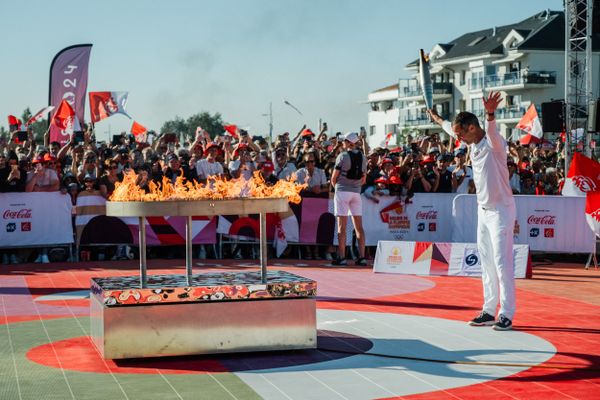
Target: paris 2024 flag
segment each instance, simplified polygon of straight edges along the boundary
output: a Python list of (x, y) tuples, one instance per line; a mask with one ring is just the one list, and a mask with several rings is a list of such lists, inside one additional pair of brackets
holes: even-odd
[(516, 126), (516, 128), (520, 129), (530, 135), (540, 139), (543, 137), (543, 129), (536, 109), (534, 104), (531, 104), (530, 106), (519, 122)]
[(588, 192), (586, 199), (586, 219), (589, 225), (596, 235), (600, 237), (600, 192)]
[(130, 118), (132, 118), (127, 114), (126, 107), (128, 96), (128, 92), (110, 92), (89, 92), (90, 107), (90, 111), (92, 122), (95, 123), (116, 114), (122, 114)]
[(600, 163), (597, 162), (587, 157), (580, 153), (574, 152), (562, 192), (562, 196), (586, 196), (586, 193), (600, 191)]

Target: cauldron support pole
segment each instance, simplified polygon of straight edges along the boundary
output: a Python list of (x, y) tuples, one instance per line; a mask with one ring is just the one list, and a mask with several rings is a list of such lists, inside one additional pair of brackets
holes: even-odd
[(139, 217), (139, 249), (140, 271), (140, 284), (141, 288), (147, 288), (147, 272), (146, 249), (146, 236), (145, 221), (145, 217)]
[(266, 220), (266, 213), (261, 211), (260, 216), (260, 227), (259, 231), (260, 239), (260, 255), (261, 277), (262, 283), (267, 283), (267, 243)]
[(186, 273), (188, 285), (191, 286), (192, 284), (192, 266), (193, 262), (192, 249), (192, 216), (187, 216), (186, 219)]

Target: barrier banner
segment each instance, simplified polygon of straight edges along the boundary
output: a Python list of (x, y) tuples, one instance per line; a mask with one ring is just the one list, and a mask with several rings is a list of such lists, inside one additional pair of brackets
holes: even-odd
[(452, 216), (452, 202), (456, 194), (435, 193), (437, 194), (416, 193), (411, 199), (405, 200), (395, 196), (385, 196), (379, 197), (379, 203), (375, 203), (363, 196), (363, 226), (365, 231), (366, 245), (375, 246), (382, 240), (407, 240), (441, 242), (450, 242), (452, 237), (452, 226), (449, 222)]
[[(139, 241), (139, 219), (135, 217), (110, 217), (105, 215), (105, 206), (106, 200), (100, 195), (93, 193), (81, 192), (77, 198), (76, 215), (75, 223), (78, 243), (82, 245), (121, 244), (132, 244), (137, 245)], [(147, 245), (185, 245), (185, 217), (147, 217), (146, 222), (146, 239)], [(195, 215), (192, 219), (192, 244), (216, 244), (216, 218), (212, 218)]]
[[(373, 271), (383, 273), (426, 275), (480, 276), (481, 276), (481, 263), (476, 243), (450, 243), (428, 242), (398, 241), (380, 241), (377, 246), (377, 250), (375, 258)], [(513, 251), (515, 270), (515, 278), (531, 278), (531, 264), (529, 254), (529, 247), (525, 245), (514, 245)]]
[(0, 247), (44, 246), (49, 245), (74, 243), (71, 215), (72, 217), (72, 206), (70, 196), (57, 192), (37, 192), (33, 193), (0, 193), (0, 211), (2, 218), (2, 225), (0, 229)]
[[(586, 222), (585, 211), (585, 197), (541, 196), (520, 195), (515, 197), (517, 216), (514, 231), (514, 244), (528, 244), (531, 251), (565, 252), (572, 253), (592, 253), (595, 248), (595, 235)], [(477, 204), (475, 195), (459, 195), (454, 199), (452, 225), (453, 223), (452, 242), (476, 242), (477, 232)]]

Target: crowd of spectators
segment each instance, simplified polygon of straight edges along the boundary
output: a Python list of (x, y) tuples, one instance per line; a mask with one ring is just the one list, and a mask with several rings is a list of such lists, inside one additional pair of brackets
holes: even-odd
[[(206, 181), (211, 175), (235, 180), (241, 177), (248, 179), (258, 170), (268, 184), (295, 176), (299, 182), (308, 184), (302, 196), (328, 196), (332, 188), (329, 182), (337, 157), (342, 150), (342, 133), (330, 134), (325, 123), (322, 129), (316, 133), (304, 126), (296, 134), (282, 133), (272, 142), (267, 137), (253, 136), (242, 130), (234, 136), (226, 132), (213, 138), (200, 127), (189, 140), (180, 140), (179, 136), (173, 133), (149, 134), (151, 143), (137, 143), (133, 135), (124, 133), (109, 143), (97, 140), (92, 128), (85, 127), (83, 132), (73, 134), (67, 143), (49, 142), (47, 133), (42, 143), (36, 143), (31, 132), (26, 135), (14, 131), (0, 143), (0, 192), (61, 191), (70, 195), (74, 205), (79, 192), (94, 191), (108, 199), (125, 172), (131, 169), (138, 173), (138, 185), (146, 188), (150, 181), (160, 183), (164, 176), (173, 181), (182, 174), (186, 180)], [(409, 196), (414, 193), (475, 193), (468, 147), (443, 139), (437, 134), (417, 136), (408, 135), (402, 143), (385, 147), (368, 148), (365, 131), (361, 129), (359, 146), (369, 160), (363, 193), (370, 201), (378, 202), (381, 195)], [(526, 146), (510, 142), (507, 165), (514, 194), (559, 195), (565, 177), (562, 159), (562, 142), (551, 143), (546, 141), (541, 144)]]

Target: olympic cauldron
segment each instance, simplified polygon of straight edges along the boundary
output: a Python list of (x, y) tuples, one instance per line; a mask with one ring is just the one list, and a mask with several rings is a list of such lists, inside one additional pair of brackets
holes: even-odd
[[(283, 271), (267, 271), (266, 214), (289, 211), (288, 198), (284, 197), (236, 198), (197, 200), (133, 201), (110, 201), (106, 203), (106, 212), (108, 216), (139, 217), (139, 276), (91, 278), (91, 332), (94, 344), (105, 359), (114, 359), (239, 352), (316, 348), (316, 281)], [(233, 214), (260, 214), (260, 271), (238, 272), (218, 272), (194, 274), (192, 264), (192, 216), (215, 216)], [(147, 275), (145, 218), (151, 216), (186, 216), (186, 275)], [(129, 175), (123, 182), (132, 182), (135, 178)]]

